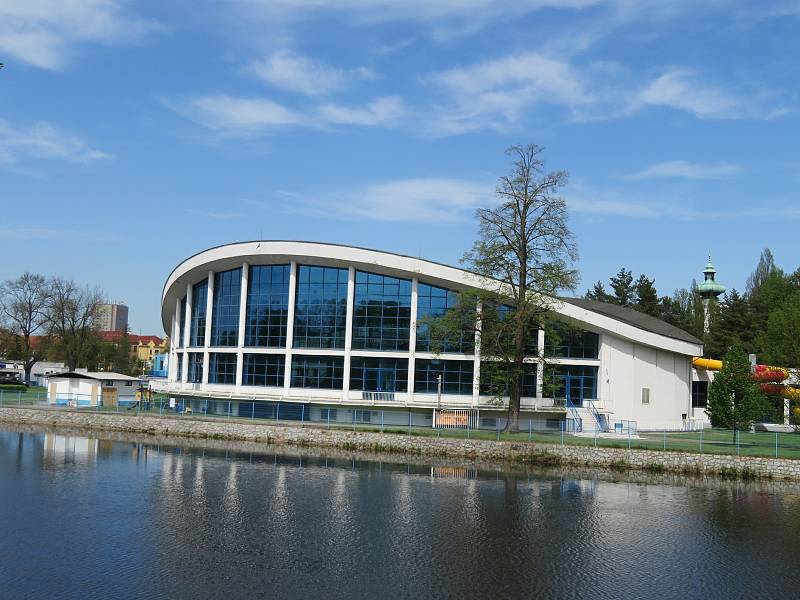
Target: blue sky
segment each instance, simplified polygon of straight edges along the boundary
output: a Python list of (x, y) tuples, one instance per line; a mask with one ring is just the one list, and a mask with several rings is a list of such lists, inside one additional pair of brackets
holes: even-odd
[(504, 151), (509, 144), (533, 142), (546, 147), (548, 167), (570, 172), (570, 185), (564, 189), (580, 251), (581, 293), (594, 281), (607, 278), (621, 266), (653, 276), (661, 294), (690, 284), (712, 250), (721, 282), (741, 289), (762, 248), (769, 245), (782, 267), (797, 268), (796, 240), (800, 219), (800, 123), (800, 4), (793, 2), (578, 0), (221, 0), (209, 3), (102, 0), (28, 0), (0, 3), (0, 179), (0, 279), (11, 278), (26, 270), (71, 276), (130, 304), (132, 331), (161, 334), (159, 310), (162, 283), (178, 261), (209, 246), (245, 239), (306, 239), (366, 246), (455, 264), (475, 238), (474, 208), (491, 204), (494, 183), (509, 167)]

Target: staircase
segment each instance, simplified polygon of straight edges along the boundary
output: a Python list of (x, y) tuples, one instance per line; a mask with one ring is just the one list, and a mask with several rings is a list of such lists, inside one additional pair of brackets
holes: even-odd
[(576, 411), (585, 425), (584, 430), (589, 431), (605, 432), (609, 430), (607, 416), (598, 410), (596, 404), (599, 401), (584, 399), (582, 407), (576, 407)]

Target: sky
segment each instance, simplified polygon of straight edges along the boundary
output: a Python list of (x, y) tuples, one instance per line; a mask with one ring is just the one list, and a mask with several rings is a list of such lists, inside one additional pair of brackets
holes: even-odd
[(798, 268), (796, 237), (800, 221), (800, 5), (797, 1), (523, 0), (221, 0), (205, 3), (104, 0), (0, 0), (0, 281), (28, 271), (71, 277), (130, 305), (130, 327), (134, 333), (161, 334), (160, 295), (168, 274), (184, 258), (211, 246), (253, 239), (297, 239), (349, 244), (412, 255), (455, 265), (476, 239), (475, 208), (493, 205), (496, 180), (510, 169), (508, 145), (533, 143), (543, 146), (547, 169), (569, 171), (569, 183), (563, 190), (579, 249), (580, 293), (623, 267), (654, 277), (660, 293), (667, 294), (699, 277), (710, 251), (722, 283), (742, 290), (764, 246), (771, 248), (780, 267)]

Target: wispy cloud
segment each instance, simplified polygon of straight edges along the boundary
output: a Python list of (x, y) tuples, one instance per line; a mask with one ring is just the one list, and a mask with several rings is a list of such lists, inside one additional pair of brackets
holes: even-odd
[[(287, 211), (328, 218), (362, 221), (441, 223), (458, 222), (469, 218), (475, 209), (491, 200), (493, 192), (492, 186), (468, 180), (444, 178), (416, 178), (370, 184), (336, 192), (277, 192), (282, 196), (291, 198), (291, 204), (280, 204)], [(251, 206), (278, 207), (278, 203), (248, 199), (242, 201)]]
[(65, 67), (76, 45), (82, 43), (118, 44), (134, 41), (149, 33), (164, 29), (157, 22), (133, 15), (123, 7), (128, 3), (118, 0), (29, 0), (20, 2), (10, 1), (0, 2), (0, 50), (22, 62), (44, 69), (54, 70)]
[(360, 67), (352, 69), (341, 69), (326, 64), (318, 60), (284, 50), (273, 54), (265, 59), (253, 62), (249, 67), (250, 71), (262, 80), (278, 88), (310, 96), (325, 95), (342, 89), (350, 82), (358, 80), (373, 80), (375, 76), (371, 69)]
[(184, 101), (169, 101), (165, 103), (176, 112), (208, 128), (226, 136), (257, 136), (291, 128), (323, 128), (342, 125), (363, 126), (391, 126), (407, 114), (402, 99), (394, 96), (380, 97), (361, 106), (328, 103), (321, 105), (313, 105), (304, 110), (288, 108), (268, 98), (258, 97), (245, 98), (220, 94), (199, 97)]
[(220, 212), (208, 210), (196, 209), (186, 209), (186, 212), (192, 214), (216, 220), (228, 220), (241, 218), (245, 216), (245, 214), (240, 212)]
[(737, 174), (743, 169), (738, 165), (727, 163), (702, 164), (679, 160), (674, 160), (653, 164), (636, 173), (624, 176), (623, 179), (639, 180), (659, 178), (679, 178), (700, 180), (707, 179), (724, 179)]
[(703, 82), (697, 75), (691, 71), (683, 69), (672, 69), (649, 83), (641, 92), (638, 99), (645, 105), (656, 106), (663, 106), (685, 111), (701, 118), (728, 119), (741, 117), (745, 111), (742, 101), (734, 96)]
[(78, 136), (60, 131), (47, 122), (38, 122), (26, 128), (16, 128), (7, 122), (0, 119), (0, 165), (13, 165), (26, 159), (47, 160), (61, 160), (87, 164), (95, 161), (109, 158), (111, 155), (88, 146), (86, 142)]

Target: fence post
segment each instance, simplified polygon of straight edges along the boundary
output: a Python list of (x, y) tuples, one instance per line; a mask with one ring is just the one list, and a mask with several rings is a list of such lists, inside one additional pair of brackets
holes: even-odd
[(356, 410), (354, 407), (352, 410), (352, 415), (353, 419), (352, 421), (353, 427), (353, 431), (355, 431), (356, 425)]
[(666, 427), (664, 428), (663, 437), (663, 450), (666, 451), (667, 447), (667, 442)]
[(703, 436), (704, 428), (701, 428), (700, 433), (700, 453), (702, 456), (703, 450)]
[(0, 408), (3, 404), (3, 392), (4, 391), (0, 390)]
[(529, 443), (531, 441), (532, 427), (532, 422), (530, 418), (529, 419), (529, 432), (528, 439)]
[(301, 404), (301, 428), (305, 427), (304, 426), (304, 410), (305, 404)]
[(280, 406), (280, 402), (278, 402), (276, 408), (276, 423), (279, 419), (279, 414)]
[(232, 418), (231, 417), (231, 404), (232, 404), (230, 400), (229, 399), (228, 406), (228, 419)]
[(327, 426), (329, 430), (330, 428), (330, 407), (328, 407), (327, 410)]
[(775, 457), (778, 458), (778, 443), (779, 445), (778, 437), (778, 433), (776, 430), (775, 435)]
[(740, 454), (740, 432), (737, 428), (736, 433), (736, 453), (738, 457)]
[(20, 391), (18, 391), (18, 405), (21, 406), (22, 394), (22, 392)]
[(411, 426), (412, 418), (411, 409), (409, 408), (408, 416), (409, 416), (408, 434), (410, 437), (411, 433)]
[(253, 400), (252, 404), (251, 419), (252, 420), (254, 420), (254, 413), (255, 403)]
[(631, 447), (631, 434), (630, 421), (628, 421), (628, 449), (632, 448)]
[(561, 421), (560, 430), (561, 428), (560, 436), (561, 440), (561, 444), (563, 447), (564, 443), (564, 437), (565, 421)]
[(496, 420), (496, 438), (498, 442), (500, 439), (500, 433), (499, 422), (500, 421)]
[(383, 433), (384, 425), (384, 409), (382, 409), (381, 412), (381, 433)]

